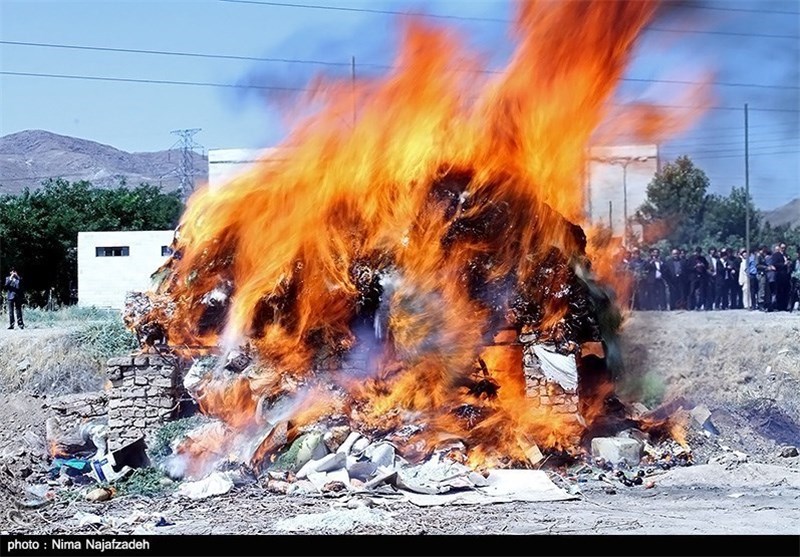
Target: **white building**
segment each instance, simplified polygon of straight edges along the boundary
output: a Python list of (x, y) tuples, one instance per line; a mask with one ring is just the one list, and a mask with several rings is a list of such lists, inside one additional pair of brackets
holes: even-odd
[[(587, 212), (590, 222), (595, 224), (600, 223), (610, 226), (615, 236), (623, 237), (625, 217), (631, 218), (646, 199), (646, 189), (658, 169), (658, 145), (628, 145), (626, 146), (598, 146), (591, 148), (589, 160), (587, 164)], [(631, 227), (632, 232), (637, 232), (636, 227)]]
[(167, 260), (174, 235), (174, 230), (150, 231), (78, 232), (78, 304), (82, 306), (93, 306), (123, 309), (126, 293), (132, 291), (145, 291), (151, 287), (151, 275)]

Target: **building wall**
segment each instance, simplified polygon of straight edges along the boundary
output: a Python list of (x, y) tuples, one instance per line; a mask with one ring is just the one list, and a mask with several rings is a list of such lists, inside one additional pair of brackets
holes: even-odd
[[(124, 306), (125, 294), (130, 291), (145, 291), (151, 286), (151, 275), (167, 260), (167, 256), (162, 255), (162, 246), (169, 246), (172, 242), (175, 231), (169, 230), (160, 231), (82, 232), (78, 233), (78, 305), (104, 307), (120, 309)], [(128, 247), (128, 256), (97, 256), (96, 249), (105, 247)]]
[[(611, 203), (611, 227), (615, 236), (622, 237), (624, 230), (624, 213), (625, 199), (624, 190), (627, 190), (627, 213), (629, 218), (634, 216), (635, 212), (646, 200), (646, 188), (658, 170), (658, 149), (656, 145), (630, 145), (628, 146), (598, 146), (591, 149), (587, 172), (587, 212), (593, 224), (601, 223), (609, 227), (609, 203)], [(628, 186), (623, 188), (623, 178)], [(636, 227), (631, 227), (632, 232), (636, 232)], [(625, 178), (625, 165), (628, 166)]]

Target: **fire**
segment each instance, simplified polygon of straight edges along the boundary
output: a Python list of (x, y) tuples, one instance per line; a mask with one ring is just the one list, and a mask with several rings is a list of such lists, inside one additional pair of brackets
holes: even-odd
[[(534, 443), (544, 448), (568, 448), (584, 426), (526, 400), (520, 352), (487, 348), (494, 333), (503, 326), (535, 333), (540, 339), (565, 345), (572, 300), (596, 279), (587, 270), (591, 264), (601, 280), (615, 276), (608, 244), (587, 241), (580, 227), (584, 204), (581, 176), (590, 137), (611, 113), (610, 102), (638, 35), (656, 12), (655, 1), (603, 1), (522, 2), (514, 29), (519, 46), (502, 74), (489, 74), (453, 33), (415, 18), (408, 24), (394, 70), (383, 79), (356, 84), (320, 80), (307, 104), (318, 109), (297, 124), (283, 147), (286, 155), (215, 190), (203, 189), (192, 196), (179, 230), (176, 253), (159, 293), (171, 302), (166, 334), (173, 346), (248, 346), (264, 365), (264, 373), (223, 380), (217, 377), (204, 385), (200, 404), (204, 412), (219, 417), (235, 432), (258, 428), (259, 401), (280, 395), (287, 381), (307, 389), (289, 419), (291, 429), (336, 412), (369, 431), (388, 434), (411, 422), (423, 427), (404, 441), (407, 448), (425, 454), (449, 437), (463, 440), (473, 464), (523, 461)], [(645, 120), (649, 113), (639, 106), (636, 115)], [(349, 365), (357, 353), (361, 367)], [(327, 358), (342, 365), (320, 364)], [(574, 333), (597, 342), (589, 333)]]

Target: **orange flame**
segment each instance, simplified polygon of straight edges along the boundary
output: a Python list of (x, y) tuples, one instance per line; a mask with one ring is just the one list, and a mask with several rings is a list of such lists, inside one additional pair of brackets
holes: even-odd
[[(410, 22), (393, 72), (381, 80), (351, 84), (320, 81), (310, 101), (322, 108), (297, 125), (282, 149), (287, 154), (215, 190), (204, 189), (192, 195), (182, 222), (171, 275), (163, 290), (174, 305), (167, 332), (171, 343), (193, 346), (248, 341), (262, 360), (280, 375), (313, 383), (323, 375), (348, 395), (352, 404), (333, 404), (330, 397), (307, 398), (294, 422), (316, 419), (335, 406), (366, 427), (387, 431), (413, 418), (431, 431), (420, 448), (450, 434), (467, 441), (473, 462), (497, 461), (497, 453), (523, 461), (528, 444), (563, 448), (581, 429), (577, 423), (527, 404), (520, 360), (512, 351), (486, 352), (487, 339), (502, 322), (537, 331), (545, 339), (558, 339), (568, 314), (574, 270), (591, 262), (599, 279), (609, 281), (616, 275), (611, 244), (593, 239), (587, 244), (580, 227), (584, 204), (581, 176), (590, 137), (610, 113), (610, 100), (628, 62), (635, 39), (656, 11), (656, 1), (521, 1), (515, 31), (520, 44), (504, 72), (489, 79), (453, 34), (416, 19)], [(243, 379), (207, 387), (201, 406), (235, 428), (252, 427), (258, 399), (274, 394), (278, 381)], [(375, 342), (361, 375), (319, 368), (322, 353), (347, 361), (356, 349), (368, 347)], [(497, 396), (477, 397), (466, 387), (482, 352)], [(664, 115), (638, 107), (638, 128), (651, 135)], [(210, 314), (208, 298), (216, 289), (226, 299), (221, 314)], [(358, 333), (359, 318), (362, 327), (385, 326), (380, 343)], [(480, 416), (474, 424), (457, 416), (464, 403)], [(353, 122), (354, 99), (359, 112)]]

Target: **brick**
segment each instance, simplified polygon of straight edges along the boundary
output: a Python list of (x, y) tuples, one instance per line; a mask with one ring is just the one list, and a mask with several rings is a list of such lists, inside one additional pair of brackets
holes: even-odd
[(170, 399), (163, 398), (158, 405), (162, 408), (171, 408), (174, 406), (174, 402)]
[(129, 356), (124, 357), (120, 357), (110, 358), (107, 362), (107, 367), (120, 366), (129, 366), (133, 365), (133, 358)]
[(147, 366), (149, 362), (149, 360), (148, 356), (144, 355), (140, 355), (135, 357), (134, 356), (133, 364), (136, 366)]
[(133, 427), (140, 429), (141, 429), (145, 428), (146, 424), (144, 419), (135, 419), (133, 423)]
[(167, 362), (164, 358), (159, 355), (150, 355), (149, 360), (150, 365), (153, 366), (158, 366), (167, 364)]
[(151, 381), (151, 385), (158, 387), (165, 388), (171, 388), (173, 385), (171, 379), (161, 377), (157, 377)]
[(147, 406), (147, 400), (144, 398), (139, 398), (134, 401), (134, 406), (137, 408), (143, 408)]
[(145, 390), (142, 388), (135, 388), (130, 391), (130, 395), (128, 396), (135, 397), (144, 397), (145, 395)]
[(136, 377), (134, 380), (134, 385), (141, 386), (148, 385), (149, 383), (148, 379), (145, 377)]

